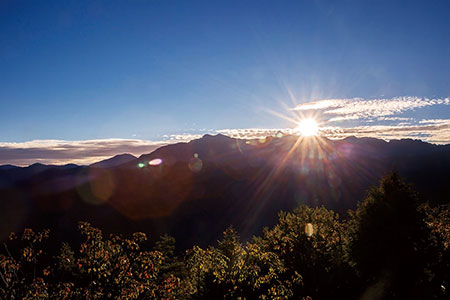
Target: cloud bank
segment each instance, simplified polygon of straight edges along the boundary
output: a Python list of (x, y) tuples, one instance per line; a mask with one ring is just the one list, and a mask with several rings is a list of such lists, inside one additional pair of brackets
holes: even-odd
[(45, 164), (56, 164), (60, 165), (65, 164), (72, 163), (84, 165), (93, 163), (101, 160), (106, 159), (118, 154), (127, 153), (137, 156), (142, 154), (151, 152), (159, 147), (168, 144), (163, 141), (158, 142), (141, 140), (117, 139), (99, 139), (97, 140), (74, 141), (52, 140), (35, 140), (26, 142), (14, 143), (0, 143), (0, 165), (7, 164), (11, 164), (19, 166), (27, 166), (37, 162)]

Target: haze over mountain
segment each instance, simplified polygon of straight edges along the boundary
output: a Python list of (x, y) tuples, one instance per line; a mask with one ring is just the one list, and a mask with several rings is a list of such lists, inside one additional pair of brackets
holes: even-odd
[(50, 166), (35, 164), (25, 168), (8, 166), (0, 167), (0, 239), (5, 239), (11, 231), (19, 231), (25, 227), (52, 228), (56, 239), (64, 239), (74, 234), (74, 223), (80, 220), (88, 221), (108, 232), (125, 233), (137, 231), (147, 232), (154, 239), (165, 233), (173, 234), (182, 248), (195, 244), (204, 245), (216, 240), (230, 224), (236, 227), (246, 240), (264, 227), (273, 224), (279, 210), (289, 210), (301, 204), (313, 206), (322, 205), (344, 214), (348, 208), (353, 208), (371, 186), (376, 184), (382, 175), (394, 168), (403, 176), (414, 184), (424, 199), (434, 202), (448, 202), (450, 195), (447, 180), (450, 176), (450, 145), (436, 145), (410, 139), (386, 141), (372, 138), (359, 138), (351, 137), (341, 140), (331, 140), (319, 137), (305, 138), (291, 135), (252, 140), (236, 139), (220, 135), (206, 135), (199, 139), (161, 147), (151, 153), (136, 157), (125, 154), (87, 166), (66, 165), (62, 166)]

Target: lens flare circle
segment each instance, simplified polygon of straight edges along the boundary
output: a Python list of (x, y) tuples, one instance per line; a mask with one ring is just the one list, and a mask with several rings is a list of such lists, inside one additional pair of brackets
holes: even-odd
[(164, 161), (160, 158), (156, 158), (151, 160), (147, 163), (151, 166), (157, 166), (159, 165)]
[(295, 129), (295, 131), (299, 132), (302, 136), (314, 136), (318, 134), (319, 128), (317, 122), (313, 119), (305, 119), (301, 121), (300, 121), (298, 125)]

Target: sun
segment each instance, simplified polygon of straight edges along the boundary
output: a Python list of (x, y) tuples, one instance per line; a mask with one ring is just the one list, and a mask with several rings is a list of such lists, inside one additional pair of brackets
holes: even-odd
[(312, 119), (308, 118), (310, 119), (305, 119), (299, 122), (297, 128), (296, 126), (295, 131), (299, 132), (302, 136), (314, 136), (318, 134), (319, 128), (317, 122), (313, 119)]

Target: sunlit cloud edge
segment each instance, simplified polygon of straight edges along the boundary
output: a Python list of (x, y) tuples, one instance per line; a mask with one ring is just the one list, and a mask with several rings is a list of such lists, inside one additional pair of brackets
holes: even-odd
[(337, 122), (349, 120), (389, 120), (393, 121), (398, 120), (408, 120), (409, 118), (394, 116), (405, 112), (436, 105), (450, 105), (450, 98), (424, 98), (412, 96), (406, 96), (404, 97), (368, 99), (360, 98), (336, 99), (326, 99), (298, 104), (290, 109), (294, 111), (304, 112), (305, 111), (314, 111), (319, 112), (326, 117), (327, 122)]

